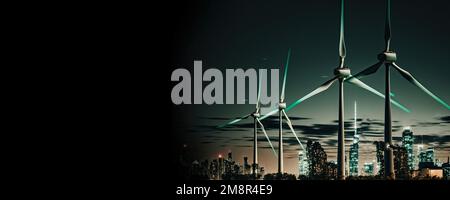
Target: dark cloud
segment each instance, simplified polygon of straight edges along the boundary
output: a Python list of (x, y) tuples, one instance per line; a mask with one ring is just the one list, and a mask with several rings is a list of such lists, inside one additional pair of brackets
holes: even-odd
[[(223, 145), (227, 143), (239, 147), (251, 147), (253, 140), (253, 131), (254, 125), (252, 120), (248, 120), (243, 123), (239, 123), (220, 129), (212, 125), (202, 125), (197, 127), (194, 132), (205, 132), (204, 138), (206, 139), (203, 144), (217, 143)], [(307, 139), (321, 142), (324, 147), (337, 147), (337, 139), (338, 121), (334, 120), (327, 124), (293, 125), (294, 128), (301, 142), (305, 147)], [(383, 120), (365, 118), (357, 118), (357, 122), (358, 132), (361, 136), (360, 141), (361, 144), (373, 144), (373, 139), (368, 140), (364, 138), (365, 136), (373, 138), (378, 138), (382, 142), (384, 135), (384, 124)], [(275, 148), (277, 148), (278, 142), (278, 129), (279, 127), (278, 116), (272, 116), (262, 121), (269, 136), (270, 140)], [(450, 145), (450, 135), (425, 135), (421, 136), (415, 135), (415, 144), (423, 142), (425, 144), (435, 144), (441, 147), (445, 145)], [(287, 152), (300, 149), (298, 142), (292, 134), (285, 120), (283, 124), (284, 138), (284, 144)], [(350, 146), (354, 133), (354, 122), (352, 118), (344, 122), (346, 144)], [(437, 118), (440, 122), (419, 122), (413, 126), (435, 126), (444, 123), (450, 123), (450, 115)], [(259, 148), (269, 149), (271, 148), (258, 125), (258, 134)], [(392, 132), (402, 131), (402, 126), (398, 125), (399, 121), (393, 120)], [(238, 131), (247, 132), (240, 135), (233, 134), (229, 135), (223, 133), (230, 131), (236, 132)], [(297, 117), (293, 116), (290, 120), (309, 120), (310, 118)], [(401, 136), (394, 136), (393, 139), (396, 143), (401, 143)], [(220, 120), (232, 120), (227, 118), (212, 117), (207, 119)], [(216, 134), (208, 134), (210, 133), (218, 133)]]
[(450, 123), (450, 116), (441, 116), (443, 117), (439, 117), (438, 120), (439, 120), (443, 123)]
[[(290, 120), (292, 121), (295, 120), (309, 120), (313, 118), (300, 117), (294, 116), (290, 116), (288, 115)], [(279, 117), (274, 115), (270, 116), (266, 118), (270, 120), (274, 120), (278, 121)]]
[(422, 143), (427, 144), (434, 143), (438, 143), (439, 145), (443, 145), (449, 143), (450, 143), (450, 135), (415, 135), (414, 138), (416, 144)]

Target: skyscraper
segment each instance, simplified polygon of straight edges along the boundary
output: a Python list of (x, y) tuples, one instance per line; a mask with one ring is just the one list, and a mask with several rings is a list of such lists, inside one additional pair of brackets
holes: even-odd
[(309, 176), (308, 175), (308, 168), (309, 166), (307, 156), (307, 152), (304, 153), (304, 152), (300, 150), (298, 154), (299, 158), (298, 164), (299, 170), (299, 175)]
[(415, 160), (413, 148), (414, 142), (414, 138), (413, 133), (410, 128), (411, 127), (405, 127), (403, 131), (402, 138), (402, 146), (407, 149), (408, 162), (408, 166), (409, 170), (414, 170), (415, 166), (415, 165), (414, 158)]
[(384, 176), (384, 157), (385, 143), (382, 141), (375, 141), (374, 143), (376, 146), (376, 153), (377, 163), (378, 175)]
[(447, 162), (443, 164), (442, 163), (443, 175), (444, 179), (449, 180), (450, 180), (450, 157), (448, 157), (447, 160)]
[(350, 162), (349, 166), (350, 176), (358, 176), (358, 171), (359, 149), (359, 135), (354, 135), (353, 142), (351, 145), (349, 153), (350, 161)]
[(325, 151), (321, 146), (319, 142), (313, 142), (309, 139), (307, 142), (307, 153), (309, 168), (309, 177), (314, 179), (319, 178), (317, 179), (323, 178), (327, 176), (327, 155)]
[(395, 176), (399, 179), (405, 179), (409, 178), (409, 174), (408, 157), (408, 152), (406, 148), (401, 146), (395, 145), (392, 146), (394, 157), (394, 166)]
[(354, 133), (353, 142), (351, 145), (349, 153), (350, 154), (349, 157), (350, 158), (349, 162), (349, 170), (350, 176), (358, 176), (358, 170), (359, 150), (359, 137), (357, 129), (357, 114), (356, 109), (357, 111), (357, 105), (355, 101), (354, 108)]

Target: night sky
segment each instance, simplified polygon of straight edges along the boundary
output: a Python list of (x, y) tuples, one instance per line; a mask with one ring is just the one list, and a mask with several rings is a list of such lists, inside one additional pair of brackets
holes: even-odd
[[(225, 74), (225, 68), (283, 69), (288, 49), (292, 49), (286, 88), (286, 101), (288, 105), (308, 93), (333, 76), (333, 69), (339, 65), (338, 53), (340, 0), (328, 0), (306, 1), (296, 1), (207, 1), (191, 3), (180, 13), (173, 13), (178, 17), (172, 37), (172, 46), (170, 68), (187, 68), (193, 76), (193, 60), (203, 60), (203, 70), (210, 68), (218, 68)], [(426, 87), (443, 100), (450, 104), (449, 84), (450, 64), (450, 3), (443, 0), (420, 1), (412, 0), (392, 0), (392, 34), (391, 49), (397, 53), (397, 64), (411, 73)], [(253, 120), (249, 119), (225, 130), (219, 130), (214, 127), (235, 118), (248, 114), (254, 110), (254, 105), (205, 105), (173, 105), (171, 109), (172, 117), (172, 142), (174, 146), (185, 144), (189, 146), (194, 157), (199, 159), (214, 158), (231, 150), (241, 164), (245, 154), (252, 161)], [(450, 111), (403, 78), (399, 73), (391, 69), (391, 90), (395, 95), (395, 99), (410, 109), (412, 113), (406, 113), (392, 105), (393, 131), (394, 141), (399, 145), (403, 127), (410, 126), (417, 137), (416, 144), (424, 142), (425, 147), (435, 147), (437, 159), (444, 160), (450, 155)], [(384, 20), (385, 0), (369, 0), (365, 1), (347, 0), (345, 16), (345, 38), (347, 49), (346, 66), (350, 68), (354, 74), (377, 62), (377, 54), (384, 49)], [(323, 145), (328, 155), (328, 160), (336, 160), (337, 137), (338, 87), (336, 83), (332, 88), (302, 103), (288, 113), (304, 145), (307, 139), (318, 141)], [(364, 162), (372, 162), (375, 158), (373, 141), (383, 141), (384, 100), (356, 86), (347, 84), (345, 88), (345, 108), (347, 157), (352, 135), (353, 104), (356, 100), (358, 104), (358, 126), (362, 133), (360, 147), (360, 168)], [(290, 131), (285, 131), (285, 171), (298, 174), (297, 161), (297, 152), (300, 148)], [(264, 166), (267, 172), (276, 172), (276, 161), (261, 131), (260, 138), (260, 165)], [(361, 80), (384, 94), (384, 66), (377, 73)], [(276, 148), (278, 134), (276, 117), (262, 121)], [(169, 98), (171, 91), (166, 91)]]

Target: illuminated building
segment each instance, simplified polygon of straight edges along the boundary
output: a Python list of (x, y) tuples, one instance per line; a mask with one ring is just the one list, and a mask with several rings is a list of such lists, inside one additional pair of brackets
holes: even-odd
[(302, 175), (307, 176), (308, 174), (308, 168), (309, 166), (307, 156), (306, 157), (307, 153), (306, 152), (304, 153), (301, 151), (300, 150), (298, 154), (299, 158), (298, 156), (299, 159), (298, 163), (299, 171), (299, 175)]
[(356, 108), (356, 103), (355, 101), (354, 123), (354, 133), (353, 142), (351, 145), (349, 153), (350, 154), (349, 157), (350, 158), (349, 163), (349, 175), (352, 176), (358, 176), (358, 170), (359, 150), (359, 136), (357, 130), (357, 116), (356, 112), (357, 106)]
[(382, 141), (375, 141), (374, 143), (376, 146), (376, 153), (377, 163), (378, 175), (384, 176), (384, 157), (385, 143)]
[(408, 152), (406, 148), (397, 145), (393, 145), (392, 148), (393, 148), (394, 160), (394, 166), (395, 176), (400, 179), (403, 178), (407, 179), (409, 176), (408, 156)]
[(434, 154), (434, 148), (430, 147), (426, 150), (426, 162), (434, 162), (435, 159)]
[(444, 179), (449, 180), (450, 180), (450, 157), (448, 157), (447, 162), (443, 164), (442, 163), (443, 175)]
[(402, 134), (402, 146), (407, 149), (408, 165), (409, 170), (414, 170), (415, 166), (415, 165), (414, 158), (415, 160), (413, 148), (414, 142), (414, 138), (413, 133), (410, 128), (411, 127), (405, 127)]
[(366, 176), (370, 176), (373, 175), (374, 171), (374, 163), (372, 162), (368, 163), (364, 163), (364, 172)]
[(419, 162), (419, 169), (427, 168), (431, 168), (435, 167), (435, 165), (434, 148), (432, 147), (427, 148), (427, 150), (425, 151), (423, 150), (423, 146), (420, 150), (419, 148), (419, 156), (418, 154)]
[(306, 150), (307, 148), (307, 157), (309, 161), (308, 163), (309, 165), (309, 177), (314, 179), (319, 178), (317, 179), (323, 178), (327, 176), (328, 169), (327, 164), (327, 155), (323, 148), (321, 146), (319, 142), (313, 142), (310, 140), (308, 140)]
[(350, 176), (358, 176), (358, 168), (359, 152), (358, 154), (359, 148), (359, 135), (354, 135), (353, 142), (353, 144), (351, 144), (350, 150), (349, 152), (350, 162), (349, 166)]
[(426, 162), (425, 159), (426, 161), (424, 149), (424, 145), (423, 144), (419, 144), (421, 145), (418, 145), (418, 151), (417, 156), (419, 164), (421, 162)]

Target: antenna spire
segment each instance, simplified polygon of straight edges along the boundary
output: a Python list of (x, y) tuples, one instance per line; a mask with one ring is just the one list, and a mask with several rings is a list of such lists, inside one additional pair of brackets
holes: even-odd
[(355, 100), (354, 107), (354, 134), (356, 137), (357, 133), (357, 103)]

